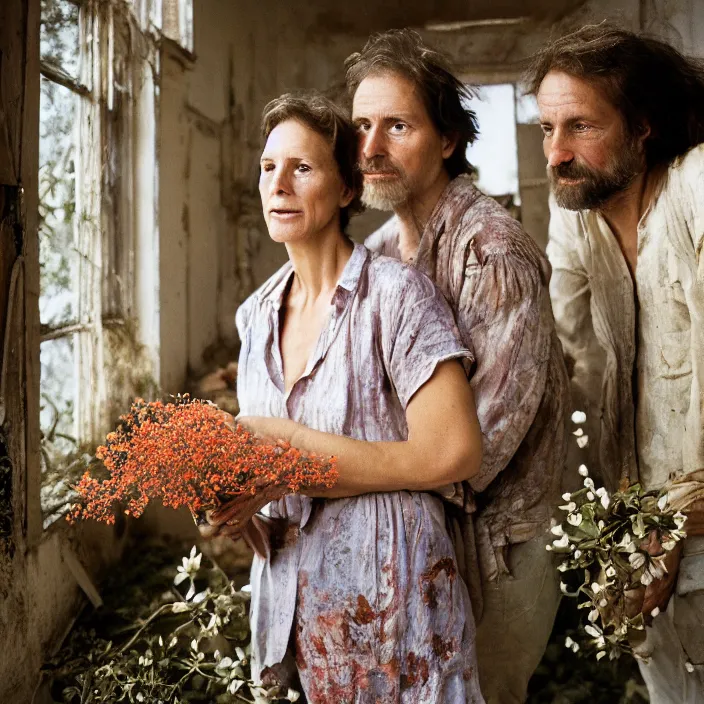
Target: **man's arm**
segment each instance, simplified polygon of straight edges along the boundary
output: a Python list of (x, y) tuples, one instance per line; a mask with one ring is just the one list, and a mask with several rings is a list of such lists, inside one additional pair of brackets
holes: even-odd
[(531, 427), (544, 394), (550, 358), (553, 323), (547, 286), (548, 273), (547, 264), (540, 256), (539, 251), (517, 222), (505, 218), (495, 221), (488, 216), (482, 224), (476, 226), (464, 263), (464, 276), (455, 312), (462, 339), (471, 340), (477, 361), (477, 368), (472, 380), (484, 442), (483, 462), (479, 474), (469, 482), (476, 491), (483, 491), (508, 464)]

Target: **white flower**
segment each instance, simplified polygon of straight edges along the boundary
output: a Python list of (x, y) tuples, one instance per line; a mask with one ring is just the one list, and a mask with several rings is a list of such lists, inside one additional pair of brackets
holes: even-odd
[(677, 541), (673, 540), (665, 540), (662, 542), (662, 546), (664, 550), (669, 551), (673, 550), (676, 547)]
[(549, 544), (545, 546), (546, 551), (552, 551), (553, 549), (552, 545)]
[(587, 497), (588, 501), (593, 501), (595, 498), (594, 492), (593, 494), (591, 490), (587, 493)]
[(596, 654), (596, 659), (598, 661), (606, 655), (606, 651), (602, 650)]
[(601, 503), (604, 509), (608, 509), (610, 502), (609, 496), (605, 494), (601, 496)]
[(559, 509), (565, 511), (569, 513), (573, 512), (577, 507), (576, 503), (572, 501), (567, 504), (562, 506), (559, 506)]
[(590, 491), (594, 491), (595, 490), (595, 486), (594, 482), (590, 477), (586, 477), (584, 480), (584, 487), (590, 490)]
[(289, 687), (286, 697), (290, 702), (297, 702), (300, 697), (300, 693), (295, 690)]
[(587, 466), (583, 464), (579, 466), (578, 471), (579, 475), (583, 477), (588, 477), (588, 471)]
[(193, 639), (190, 644), (191, 649), (195, 652), (198, 652), (198, 643), (196, 639)]
[(568, 635), (565, 640), (565, 646), (569, 648), (571, 648), (571, 647), (575, 641), (570, 637)]
[(574, 431), (573, 430), (573, 435), (577, 437), (580, 437), (584, 435), (584, 432), (582, 428), (579, 428)]
[(641, 583), (645, 586), (647, 586), (652, 583), (653, 579), (653, 578), (649, 571), (645, 570), (642, 575), (640, 579)]
[(655, 617), (659, 615), (660, 611), (659, 607), (655, 607), (651, 612), (651, 617), (655, 618)]
[(685, 664), (685, 668), (688, 673), (692, 673), (696, 670), (694, 666), (690, 661), (686, 661)]
[(182, 565), (177, 566), (177, 574), (174, 580), (174, 584), (178, 585), (187, 578), (193, 579), (196, 575), (200, 568), (202, 556), (197, 550), (195, 544), (191, 549), (189, 557), (182, 558)]
[(567, 516), (567, 522), (571, 525), (576, 527), (580, 525), (583, 521), (583, 517), (581, 513), (572, 513)]
[(603, 531), (605, 527), (605, 523), (603, 520), (599, 520), (597, 524), (598, 529), (601, 531)]
[(584, 627), (587, 634), (595, 638), (599, 638), (601, 637), (601, 633), (597, 630), (597, 628), (592, 625), (588, 625)]
[(189, 610), (189, 605), (184, 602), (175, 602), (172, 606), (172, 613), (183, 613)]
[(582, 449), (587, 446), (588, 442), (588, 438), (587, 434), (577, 438), (577, 444), (580, 449)]
[(597, 609), (593, 609), (589, 612), (588, 616), (588, 620), (592, 623), (593, 623), (598, 619), (599, 615), (599, 611)]
[(551, 528), (551, 532), (556, 536), (560, 536), (564, 535), (564, 529), (563, 529), (561, 524), (557, 524)]
[(565, 501), (569, 502), (571, 499), (571, 493), (567, 492), (566, 492), (562, 494), (562, 499)]
[(245, 585), (238, 591), (245, 593), (251, 593), (251, 585)]
[(606, 570), (606, 575), (608, 578), (612, 578), (616, 576), (617, 572), (613, 566), (609, 566)]
[(578, 549), (576, 549), (574, 553), (574, 557), (575, 559), (579, 559), (581, 557), (582, 553), (582, 551)]
[(557, 570), (560, 572), (564, 572), (568, 570), (569, 566), (566, 562), (562, 562), (557, 566)]
[(674, 514), (673, 518), (678, 530), (681, 530), (685, 523), (687, 519), (686, 515), (679, 511)]
[(650, 562), (649, 570), (654, 579), (659, 579), (663, 578), (667, 571), (662, 561), (656, 558)]
[(567, 594), (568, 592), (568, 587), (564, 582), (560, 582), (560, 589), (563, 594)]
[(553, 541), (553, 546), (556, 548), (564, 548), (568, 547), (569, 543), (569, 537), (566, 533), (560, 538)]
[(608, 604), (608, 602), (606, 599), (602, 598), (599, 602), (599, 606), (602, 608), (606, 608)]
[(595, 582), (591, 584), (591, 588), (594, 594), (598, 594), (602, 589), (601, 585)]
[(580, 424), (585, 423), (587, 418), (585, 413), (582, 411), (574, 411), (571, 417), (572, 422), (576, 424)]
[(575, 642), (572, 646), (571, 648), (572, 652), (576, 653), (578, 652), (580, 648), (579, 644)]
[(660, 497), (657, 503), (659, 510), (664, 511), (666, 508), (668, 502), (668, 498), (667, 494), (664, 494), (664, 495)]
[(640, 569), (644, 564), (646, 559), (643, 553), (639, 552), (634, 552), (629, 555), (629, 562), (631, 566), (634, 570)]

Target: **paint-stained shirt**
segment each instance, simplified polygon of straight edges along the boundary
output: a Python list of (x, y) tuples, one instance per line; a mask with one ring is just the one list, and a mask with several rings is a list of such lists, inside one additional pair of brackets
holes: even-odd
[[(483, 462), (480, 474), (469, 482), (476, 493), (476, 536), (483, 579), (492, 579), (508, 571), (505, 559), (506, 546), (532, 538), (548, 527), (560, 490), (567, 449), (568, 382), (560, 344), (556, 334), (549, 294), (550, 265), (535, 243), (505, 209), (475, 188), (468, 176), (458, 176), (447, 185), (426, 224), (413, 265), (431, 278), (444, 294), (454, 312), (463, 342), (473, 348), (477, 365), (471, 380), (483, 437)], [(400, 259), (398, 219), (394, 216), (364, 242), (371, 250)], [(466, 493), (455, 492), (455, 500), (462, 500), (467, 511), (474, 509)], [(472, 579), (471, 557), (467, 557), (468, 582)]]
[(551, 293), (559, 334), (567, 357), (575, 404), (587, 413), (589, 463), (611, 489), (623, 479), (642, 482), (648, 488), (660, 488), (669, 478), (704, 469), (704, 189), (704, 145), (699, 145), (669, 166), (650, 205), (639, 222), (635, 285), (615, 236), (598, 211), (567, 211), (552, 203), (548, 254), (554, 270)]
[[(333, 702), (428, 703), (483, 702), (478, 685), (474, 648), (475, 632), (468, 592), (458, 575), (455, 554), (446, 528), (443, 501), (428, 493), (400, 491), (324, 500), (295, 495), (270, 504), (264, 512), (286, 523), (285, 540), (265, 559), (255, 557), (251, 574), (252, 595), (251, 614), (254, 678), (266, 677), (272, 672), (281, 680), (288, 651), (295, 650), (296, 666), (308, 701), (312, 704)], [(406, 407), (418, 389), (429, 379), (440, 362), (456, 359), (472, 363), (472, 353), (461, 343), (448, 305), (430, 281), (412, 268), (356, 245), (336, 287), (328, 318), (302, 377), (285, 393), (280, 340), (281, 308), (294, 271), (288, 263), (238, 308), (237, 325), (242, 344), (238, 372), (238, 401), (244, 415), (289, 418), (314, 429), (368, 441), (402, 441), (407, 439)]]

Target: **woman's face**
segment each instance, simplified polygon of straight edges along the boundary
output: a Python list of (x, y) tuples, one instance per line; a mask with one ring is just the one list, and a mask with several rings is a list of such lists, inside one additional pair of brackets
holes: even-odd
[(337, 227), (340, 209), (350, 203), (352, 196), (342, 181), (331, 147), (323, 136), (301, 122), (293, 119), (283, 122), (273, 129), (268, 138), (261, 159), (261, 169), (259, 187), (265, 219), (270, 236), (275, 242), (292, 243), (308, 240), (330, 227)]

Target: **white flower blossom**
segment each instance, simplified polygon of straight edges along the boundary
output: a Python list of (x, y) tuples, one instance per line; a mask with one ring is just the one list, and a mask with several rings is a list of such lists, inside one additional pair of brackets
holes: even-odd
[(563, 548), (568, 547), (569, 543), (569, 537), (566, 533), (560, 538), (553, 541), (553, 546), (556, 548)]
[(565, 511), (569, 513), (573, 512), (577, 507), (576, 503), (572, 501), (567, 504), (562, 506), (559, 506), (559, 509)]
[(588, 625), (586, 626), (585, 627), (585, 632), (589, 635), (595, 638), (597, 638), (601, 637), (601, 634), (594, 625)]
[(568, 586), (564, 582), (560, 582), (560, 589), (563, 594), (567, 594), (568, 592)]
[(602, 608), (606, 608), (608, 606), (608, 602), (606, 599), (602, 598), (599, 602), (599, 606)]
[(174, 584), (178, 585), (187, 578), (193, 579), (196, 575), (200, 568), (202, 556), (202, 554), (198, 553), (195, 544), (191, 549), (189, 557), (182, 558), (182, 565), (177, 566), (177, 574), (174, 580)]
[(640, 552), (634, 552), (629, 555), (629, 562), (631, 566), (634, 570), (640, 569), (645, 563), (646, 559), (644, 554)]
[(594, 492), (593, 494), (591, 490), (587, 493), (587, 497), (588, 501), (593, 501), (595, 498)]
[(594, 481), (590, 477), (586, 477), (584, 480), (584, 487), (590, 490), (590, 491), (594, 491), (595, 490), (595, 486)]
[(614, 578), (617, 574), (617, 573), (614, 567), (610, 565), (606, 570), (606, 575), (609, 579)]
[(599, 615), (599, 611), (597, 609), (593, 609), (589, 612), (588, 616), (588, 620), (592, 623), (593, 623), (598, 619)]
[(568, 570), (569, 568), (568, 563), (564, 562), (562, 562), (557, 566), (557, 570), (560, 572), (564, 572)]
[(574, 557), (575, 559), (579, 559), (581, 557), (582, 553), (582, 551), (578, 549), (576, 549), (574, 553)]
[(567, 492), (566, 492), (562, 494), (562, 499), (565, 501), (569, 502), (571, 499), (572, 498), (571, 493)]
[(662, 546), (664, 550), (668, 551), (668, 552), (672, 550), (676, 547), (677, 541), (673, 540), (665, 540), (662, 542)]
[(587, 446), (588, 442), (588, 438), (587, 434), (577, 438), (577, 444), (580, 449), (582, 449)]
[(588, 470), (586, 466), (587, 465), (581, 464), (578, 469), (578, 472), (580, 476), (584, 477), (588, 477)]
[(567, 516), (567, 522), (571, 525), (576, 527), (580, 525), (583, 521), (583, 517), (581, 513), (577, 512), (571, 514)]
[(655, 618), (655, 617), (659, 615), (660, 611), (659, 607), (655, 607), (651, 612), (651, 617)]
[(685, 664), (685, 668), (688, 673), (692, 673), (696, 670), (694, 666), (690, 661), (686, 661)]
[(668, 498), (667, 494), (664, 494), (664, 495), (660, 497), (657, 503), (659, 510), (664, 511), (666, 508), (668, 502)]
[(586, 413), (582, 411), (574, 411), (571, 417), (572, 422), (576, 424), (581, 424), (586, 422), (587, 418)]
[(687, 519), (686, 515), (679, 511), (673, 515), (673, 519), (677, 527), (677, 529), (681, 530), (685, 523)]
[(289, 687), (286, 697), (290, 702), (296, 702), (298, 701), (300, 697), (300, 693), (297, 691)]
[(574, 431), (573, 430), (573, 435), (577, 437), (582, 437), (584, 434), (584, 432), (582, 428), (579, 428)]
[(603, 589), (601, 585), (596, 582), (593, 582), (591, 586), (591, 590), (592, 590), (594, 594), (598, 594)]
[(604, 657), (606, 655), (606, 651), (602, 650), (596, 654), (596, 660), (598, 661)]
[(653, 578), (649, 571), (645, 570), (642, 575), (640, 579), (640, 582), (645, 586), (647, 586), (652, 583), (653, 579)]
[(552, 534), (557, 535), (555, 536), (560, 536), (564, 535), (564, 530), (561, 524), (554, 525), (551, 529)]

